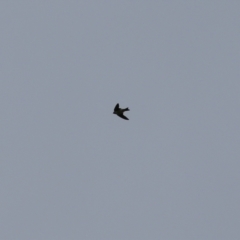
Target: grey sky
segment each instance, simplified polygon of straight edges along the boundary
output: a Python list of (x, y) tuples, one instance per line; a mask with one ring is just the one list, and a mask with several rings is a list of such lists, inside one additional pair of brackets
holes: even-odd
[[(0, 47), (0, 108), (1, 112), (0, 131), (0, 240), (57, 240), (61, 239), (106, 240), (160, 240), (213, 240), (240, 239), (240, 125), (240, 1), (234, 1), (25, 1), (0, 1), (1, 30)], [(111, 113), (117, 102), (122, 107), (129, 107), (131, 111), (126, 114), (130, 120), (125, 121)]]

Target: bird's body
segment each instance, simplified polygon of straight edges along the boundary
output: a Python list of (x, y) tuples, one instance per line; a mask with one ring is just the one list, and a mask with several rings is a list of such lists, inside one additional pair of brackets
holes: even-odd
[(115, 104), (117, 105), (115, 106), (113, 114), (115, 114), (122, 118), (126, 120), (130, 120), (123, 114), (125, 111), (130, 111), (129, 108), (121, 109), (119, 106), (119, 104)]

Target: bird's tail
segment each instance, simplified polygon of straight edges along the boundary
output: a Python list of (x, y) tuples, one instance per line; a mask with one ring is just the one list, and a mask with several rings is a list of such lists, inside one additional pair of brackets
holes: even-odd
[(130, 111), (129, 108), (125, 108), (124, 111), (125, 112), (126, 111)]

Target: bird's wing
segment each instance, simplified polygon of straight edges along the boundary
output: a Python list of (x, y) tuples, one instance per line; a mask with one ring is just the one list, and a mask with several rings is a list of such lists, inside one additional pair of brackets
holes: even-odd
[(126, 120), (129, 120), (126, 116), (122, 114), (118, 114), (118, 116)]
[(119, 104), (117, 103), (114, 109), (114, 111), (118, 110), (119, 108)]

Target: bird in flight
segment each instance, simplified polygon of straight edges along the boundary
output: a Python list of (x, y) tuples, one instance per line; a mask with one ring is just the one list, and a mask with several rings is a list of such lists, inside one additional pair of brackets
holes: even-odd
[(125, 111), (130, 111), (129, 108), (127, 108), (123, 109), (119, 108), (119, 104), (117, 103), (114, 109), (113, 115), (114, 114), (115, 114), (122, 118), (126, 120), (130, 120), (123, 114)]

